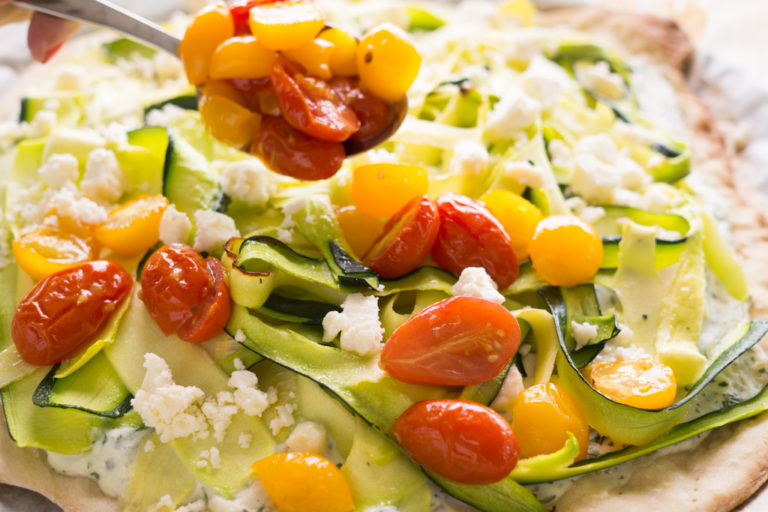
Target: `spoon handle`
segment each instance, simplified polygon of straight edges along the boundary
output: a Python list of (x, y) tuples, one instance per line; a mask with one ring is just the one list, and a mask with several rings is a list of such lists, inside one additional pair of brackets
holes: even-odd
[(13, 2), (15, 6), (26, 8), (59, 17), (117, 30), (132, 38), (166, 51), (174, 55), (178, 54), (179, 39), (162, 28), (146, 19), (105, 0), (18, 0)]

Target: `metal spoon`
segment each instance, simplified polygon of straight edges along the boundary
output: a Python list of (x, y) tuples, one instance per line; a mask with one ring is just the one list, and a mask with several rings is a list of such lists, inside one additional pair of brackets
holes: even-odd
[[(58, 17), (116, 30), (131, 38), (168, 52), (177, 57), (180, 39), (156, 24), (123, 8), (104, 0), (17, 0), (12, 3), (16, 6), (41, 12)], [(390, 122), (385, 129), (363, 140), (344, 143), (347, 156), (363, 152), (376, 146), (387, 140), (399, 128), (405, 117), (407, 110), (407, 99), (403, 97), (401, 101), (391, 104), (392, 114)]]

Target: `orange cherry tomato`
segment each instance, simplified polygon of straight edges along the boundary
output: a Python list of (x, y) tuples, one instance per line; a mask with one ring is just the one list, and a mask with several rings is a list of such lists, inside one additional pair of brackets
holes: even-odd
[(270, 78), (278, 99), (281, 112), (284, 118), (290, 125), (304, 133), (317, 139), (337, 142), (344, 141), (360, 129), (360, 122), (352, 109), (344, 103), (337, 93), (323, 80), (303, 75), (297, 67), (283, 58), (278, 58), (273, 66)]
[(261, 115), (252, 111), (245, 106), (246, 99), (243, 94), (230, 83), (222, 80), (208, 80), (199, 93), (199, 110), (202, 118), (207, 128), (214, 137), (234, 147), (243, 148), (248, 146), (252, 141), (261, 122)]
[(399, 211), (413, 199), (426, 193), (429, 185), (429, 178), (426, 170), (422, 167), (414, 165), (395, 163), (378, 163), (358, 166), (354, 169), (350, 191), (353, 202), (357, 208), (372, 216), (388, 218), (395, 214)]
[(421, 57), (415, 47), (410, 42), (406, 33), (392, 24), (384, 24), (371, 29), (362, 39), (357, 47), (356, 57), (358, 74), (363, 85), (378, 97), (386, 101), (395, 102), (404, 97), (417, 76), (421, 65)]
[(169, 203), (163, 195), (158, 194), (151, 196), (141, 196), (116, 208), (109, 213), (105, 222), (98, 226), (94, 232), (94, 237), (99, 243), (121, 255), (131, 256), (141, 254), (145, 252), (159, 241), (159, 226), (164, 212)]
[(41, 279), (56, 272), (84, 263), (93, 257), (93, 249), (87, 241), (73, 234), (61, 231), (55, 228), (42, 226), (25, 234), (13, 241), (12, 246), (14, 257), (17, 263), (26, 274), (34, 279)]
[(353, 205), (349, 205), (341, 208), (337, 211), (337, 219), (344, 235), (354, 254), (360, 259), (373, 244), (379, 236), (384, 226), (384, 222), (378, 218), (369, 215), (363, 212)]
[(529, 253), (528, 248), (538, 223), (542, 220), (543, 216), (539, 208), (521, 196), (507, 190), (494, 190), (483, 195), (481, 200), (496, 219), (501, 223), (512, 242), (515, 253), (519, 260), (527, 259)]
[(293, 128), (284, 119), (271, 116), (264, 116), (255, 136), (251, 149), (251, 153), (262, 158), (267, 166), (276, 172), (299, 179), (308, 180), (319, 180), (331, 177), (341, 168), (345, 155), (342, 143), (319, 140), (311, 137)]
[(394, 278), (402, 276), (417, 268), (422, 261), (427, 257), (437, 236), (439, 228), (439, 213), (435, 204), (425, 195), (412, 200), (390, 219), (384, 227), (383, 231), (373, 245), (364, 255), (363, 262), (385, 279)]
[(358, 43), (356, 39), (346, 32), (338, 28), (332, 27), (326, 27), (317, 37), (333, 44), (333, 50), (330, 62), (330, 71), (335, 76), (352, 76), (357, 74), (357, 68), (356, 55)]
[(100, 260), (89, 262), (52, 274), (38, 282), (19, 304), (12, 320), (12, 338), (22, 358), (30, 364), (44, 366), (58, 363), (90, 344), (106, 325), (111, 315), (129, 295), (133, 282), (132, 277), (119, 265), (113, 262)]
[(209, 75), (213, 79), (233, 79), (237, 78), (248, 79), (255, 79), (268, 77), (277, 56), (276, 52), (263, 47), (253, 36), (245, 35), (230, 38), (221, 43), (216, 49), (211, 57)]
[(380, 367), (394, 378), (408, 383), (426, 385), (457, 386), (480, 384), (496, 376), (509, 364), (520, 343), (520, 329), (516, 318), (501, 305), (476, 297), (456, 296), (438, 302), (418, 312), (396, 330), (386, 342), (381, 354)]
[(312, 1), (292, 0), (287, 0), (280, 2), (272, 2), (254, 6), (250, 9), (249, 20), (251, 32), (264, 46), (273, 50), (287, 50), (299, 47), (311, 41), (321, 31), (325, 24), (325, 17), (322, 11)]
[(205, 259), (190, 247), (182, 244), (172, 244), (161, 248), (148, 259), (141, 276), (142, 298), (150, 314), (165, 335), (178, 332), (180, 338), (186, 341), (199, 342), (211, 338), (225, 327), (231, 312), (231, 298), (221, 262), (212, 257)]
[(513, 429), (501, 415), (486, 406), (463, 400), (442, 399), (417, 402), (403, 413), (393, 425), (391, 430), (394, 437), (416, 462), (443, 477), (457, 482), (476, 485), (496, 482), (506, 477), (516, 465), (518, 460), (519, 446)]
[(483, 267), (496, 283), (500, 290), (504, 290), (516, 280), (519, 270), (518, 261), (510, 238), (496, 218), (481, 204), (465, 196), (451, 193), (447, 193), (437, 198), (437, 205), (440, 212), (441, 224), (437, 239), (432, 250), (432, 257), (440, 266), (457, 275), (466, 267)]
[(289, 452), (271, 455), (253, 463), (252, 469), (272, 500), (282, 512), (349, 512), (356, 509), (349, 486), (342, 472), (330, 461), (321, 456), (310, 453)]
[(208, 77), (210, 61), (215, 50), (220, 44), (234, 35), (234, 23), (231, 13), (224, 3), (220, 2), (205, 7), (197, 14), (187, 29), (179, 47), (179, 55), (182, 61), (187, 77), (192, 85), (201, 85)]
[(290, 60), (299, 64), (306, 70), (309, 75), (326, 81), (331, 79), (332, 75), (330, 64), (334, 51), (334, 45), (330, 42), (324, 39), (318, 37), (299, 47), (291, 50), (284, 51), (283, 54)]
[(659, 409), (669, 406), (674, 402), (677, 391), (676, 379), (670, 367), (652, 358), (621, 360), (593, 364), (589, 372), (589, 379), (593, 387), (609, 398), (620, 403), (643, 409)]
[(331, 83), (331, 87), (337, 92), (346, 105), (350, 107), (360, 121), (360, 129), (352, 135), (345, 141), (345, 145), (366, 143), (374, 145), (383, 141), (375, 137), (382, 134), (387, 126), (394, 121), (395, 112), (392, 106), (369, 92), (360, 88), (358, 79), (343, 77), (335, 77)]
[(529, 251), (533, 267), (542, 279), (555, 286), (571, 286), (586, 282), (598, 272), (602, 258), (603, 250), (601, 238), (593, 227), (576, 216), (559, 215), (548, 217), (539, 222), (529, 245)]
[(513, 427), (520, 445), (520, 456), (525, 458), (552, 453), (562, 448), (568, 439), (568, 432), (572, 433), (578, 441), (580, 451), (577, 461), (586, 458), (589, 441), (589, 426), (583, 413), (571, 395), (564, 389), (550, 382), (531, 386), (520, 393), (513, 409)]

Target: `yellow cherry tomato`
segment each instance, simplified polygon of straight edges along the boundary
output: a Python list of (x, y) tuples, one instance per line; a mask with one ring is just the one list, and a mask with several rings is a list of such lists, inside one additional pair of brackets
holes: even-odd
[(251, 10), (249, 16), (249, 23), (252, 33), (261, 44), (267, 48), (274, 50), (287, 50), (300, 47), (312, 41), (325, 25), (325, 15), (312, 1), (289, 0), (285, 1), (254, 6)]
[(357, 65), (356, 56), (358, 44), (357, 40), (352, 36), (346, 32), (338, 28), (333, 27), (324, 29), (317, 37), (333, 44), (333, 52), (331, 56), (330, 65), (331, 73), (335, 76), (352, 76), (357, 75)]
[(182, 61), (189, 82), (194, 85), (201, 85), (209, 77), (209, 66), (213, 53), (220, 44), (234, 35), (234, 22), (230, 11), (222, 1), (202, 9), (195, 17), (187, 29), (179, 47), (179, 55)]
[(394, 163), (365, 164), (354, 169), (350, 191), (353, 203), (361, 211), (371, 216), (389, 218), (400, 210), (413, 198), (425, 194), (429, 185), (428, 175), (425, 169), (414, 165)]
[(109, 213), (106, 221), (96, 228), (94, 236), (100, 244), (121, 255), (128, 256), (142, 254), (158, 242), (159, 238), (159, 226), (164, 212), (169, 203), (162, 194), (150, 196), (141, 196), (120, 206)]
[(275, 454), (259, 460), (252, 464), (252, 469), (270, 497), (282, 512), (349, 512), (356, 509), (349, 486), (342, 472), (331, 462), (323, 457), (311, 453), (289, 452)]
[(660, 409), (671, 405), (674, 401), (677, 391), (676, 381), (672, 370), (669, 366), (649, 357), (647, 358), (622, 360), (593, 364), (589, 371), (589, 379), (593, 387), (609, 398), (620, 403), (643, 409)]
[(34, 279), (41, 279), (51, 274), (81, 264), (93, 258), (93, 250), (87, 241), (73, 234), (51, 227), (42, 226), (21, 236), (12, 243), (13, 254), (18, 265), (25, 273)]
[(245, 147), (250, 145), (261, 123), (261, 115), (252, 111), (245, 106), (245, 100), (240, 92), (226, 81), (209, 80), (202, 89), (199, 95), (198, 106), (203, 122), (214, 137), (234, 147)]
[(302, 65), (309, 75), (325, 80), (330, 80), (332, 76), (331, 68), (330, 66), (334, 51), (334, 44), (322, 38), (316, 38), (297, 48), (284, 51), (284, 55), (289, 59)]
[(521, 196), (506, 190), (495, 190), (485, 194), (481, 199), (489, 210), (500, 222), (511, 239), (515, 253), (519, 261), (525, 260), (529, 253), (528, 249), (537, 225), (544, 218), (540, 209)]
[(568, 432), (572, 433), (578, 442), (580, 451), (578, 460), (586, 458), (589, 439), (589, 426), (583, 413), (571, 395), (566, 390), (551, 382), (531, 386), (520, 393), (513, 409), (513, 427), (520, 446), (520, 457), (525, 458), (555, 452), (564, 446), (569, 437)]
[(253, 79), (263, 78), (269, 76), (274, 62), (277, 57), (277, 53), (264, 47), (252, 36), (239, 36), (227, 39), (216, 48), (211, 58), (209, 74), (212, 79), (232, 79), (236, 78)]
[(540, 278), (555, 286), (571, 286), (585, 282), (592, 278), (598, 270), (602, 259), (603, 249), (601, 238), (593, 227), (576, 216), (561, 215), (544, 218), (537, 226), (529, 246), (529, 253), (533, 266)]
[(348, 242), (355, 255), (361, 258), (373, 244), (376, 240), (381, 232), (385, 223), (379, 218), (366, 214), (356, 207), (351, 205), (339, 209), (337, 213), (337, 219), (344, 235), (345, 240)]
[(362, 84), (378, 97), (386, 101), (393, 102), (400, 100), (407, 92), (418, 74), (422, 58), (416, 49), (410, 42), (405, 32), (391, 24), (384, 24), (373, 29), (366, 34), (360, 42), (356, 56), (358, 73)]

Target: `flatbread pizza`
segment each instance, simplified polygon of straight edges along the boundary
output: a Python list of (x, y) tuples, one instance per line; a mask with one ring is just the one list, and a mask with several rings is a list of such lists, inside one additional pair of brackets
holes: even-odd
[[(767, 222), (735, 188), (731, 158), (710, 110), (685, 84), (694, 47), (675, 23), (655, 17), (588, 7), (561, 8), (536, 12), (525, 2), (469, 4), (402, 4), (324, 1), (329, 24), (359, 38), (383, 20), (406, 29), (422, 57), (421, 72), (409, 92), (409, 116), (388, 142), (345, 161), (335, 177), (309, 182), (273, 173), (263, 163), (212, 138), (179, 61), (133, 42), (100, 33), (75, 40), (50, 66), (32, 68), (0, 107), (7, 119), (23, 96), (20, 121), (2, 126), (0, 146), (5, 184), (3, 232), (8, 243), (1, 279), (11, 298), (3, 299), (0, 368), (6, 434), (0, 440), (0, 481), (40, 492), (68, 511), (169, 510), (315, 510), (322, 497), (314, 492), (339, 480), (319, 480), (300, 492), (290, 486), (292, 472), (272, 461), (281, 454), (317, 457), (336, 467), (352, 505), (333, 495), (326, 510), (410, 511), (449, 510), (607, 510), (652, 507), (661, 510), (731, 511), (768, 480), (768, 433), (763, 318), (768, 318), (768, 280), (760, 270), (768, 244)], [(165, 197), (148, 246), (134, 255), (97, 242), (91, 258), (116, 261), (137, 283), (85, 347), (50, 365), (32, 365), (20, 355), (10, 328), (18, 304), (43, 276), (25, 260), (24, 247), (44, 247), (45, 241), (18, 242), (43, 229), (86, 240), (129, 202)], [(418, 335), (423, 309), (444, 315), (452, 298), (500, 304), (518, 320), (520, 336), (503, 368), (476, 384), (416, 382), (430, 367), (392, 362), (397, 338)], [(402, 429), (403, 418), (424, 400), (453, 404), (467, 401), (499, 415), (514, 430), (520, 453), (509, 477), (493, 481), (456, 481), (441, 463), (424, 462)], [(226, 329), (198, 345), (164, 333), (150, 310), (142, 272), (154, 272), (152, 257), (179, 241), (223, 265), (234, 305)], [(414, 197), (423, 195), (448, 223), (451, 201), (489, 213), (515, 249), (514, 277), (509, 282), (487, 244), (474, 247), (480, 256), (456, 269), (434, 248), (413, 267), (394, 277), (380, 263), (396, 223), (386, 222)], [(424, 172), (426, 185), (395, 206), (399, 192), (377, 191), (360, 200), (358, 169), (404, 165)], [(594, 232), (601, 252), (591, 273), (577, 246), (536, 244), (537, 222), (558, 216)], [(631, 369), (649, 365), (673, 380), (663, 400), (625, 380), (629, 400), (600, 379), (599, 370), (627, 363)], [(561, 430), (525, 425), (530, 388), (550, 386), (568, 397)], [(555, 448), (535, 450), (530, 430), (555, 436)], [(531, 214), (504, 214), (513, 199), (539, 212), (528, 232)], [(265, 99), (252, 91), (266, 117)], [(468, 322), (496, 311), (481, 309)], [(265, 473), (255, 461), (275, 463)], [(378, 201), (382, 214), (365, 213)]]

